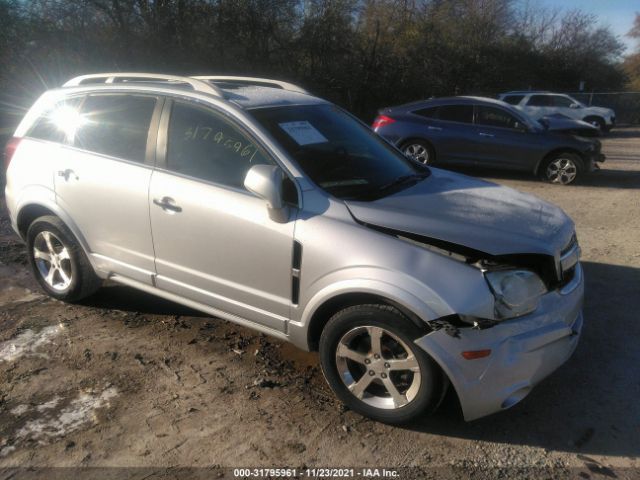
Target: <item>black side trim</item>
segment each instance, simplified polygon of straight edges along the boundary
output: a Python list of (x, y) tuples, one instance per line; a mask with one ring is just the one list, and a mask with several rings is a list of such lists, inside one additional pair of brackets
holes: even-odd
[(291, 299), (292, 303), (297, 305), (299, 301), (300, 280), (301, 272), (302, 248), (302, 244), (299, 242), (294, 240), (293, 248), (292, 263), (292, 286)]

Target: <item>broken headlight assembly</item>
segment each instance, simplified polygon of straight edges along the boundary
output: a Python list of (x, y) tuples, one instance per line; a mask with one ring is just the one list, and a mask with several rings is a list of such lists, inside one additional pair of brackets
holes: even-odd
[(495, 311), (497, 319), (508, 319), (517, 317), (528, 314), (535, 310), (538, 306), (541, 296), (547, 292), (546, 286), (537, 274), (532, 271), (523, 269), (505, 269), (501, 270), (488, 270), (483, 273), (495, 298)]

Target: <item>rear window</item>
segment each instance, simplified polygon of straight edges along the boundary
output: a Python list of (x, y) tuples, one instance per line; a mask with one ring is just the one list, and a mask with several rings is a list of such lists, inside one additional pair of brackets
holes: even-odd
[(439, 113), (438, 117), (440, 120), (451, 121), (466, 123), (473, 123), (473, 105), (446, 105), (439, 108)]
[(28, 137), (59, 143), (63, 143), (74, 134), (70, 131), (73, 122), (70, 118), (78, 115), (77, 111), (84, 97), (71, 97), (58, 102), (52, 107), (46, 110), (35, 122), (27, 134)]
[(503, 98), (503, 101), (512, 105), (515, 105), (519, 104), (524, 97), (524, 95), (508, 95)]
[(438, 107), (428, 107), (430, 108), (425, 108), (418, 110), (413, 111), (412, 113), (428, 118), (433, 118), (435, 117), (437, 113)]
[(75, 134), (73, 144), (78, 147), (96, 153), (142, 163), (144, 162), (149, 128), (156, 101), (155, 97), (132, 95), (89, 95), (82, 107), (81, 113), (82, 121)]

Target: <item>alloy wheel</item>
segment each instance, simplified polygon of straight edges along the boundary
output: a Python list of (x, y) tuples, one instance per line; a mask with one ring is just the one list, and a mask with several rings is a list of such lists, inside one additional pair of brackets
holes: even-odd
[(373, 407), (385, 409), (398, 409), (410, 403), (416, 396), (420, 387), (421, 379), (419, 363), (409, 346), (397, 336), (383, 328), (375, 326), (359, 326), (345, 333), (338, 343), (336, 351), (336, 363), (340, 377), (347, 388), (356, 398)]
[(418, 144), (408, 144), (404, 149), (405, 156), (406, 155), (414, 160), (427, 165), (430, 161), (430, 154), (428, 149), (424, 145)]
[(565, 185), (570, 183), (577, 177), (577, 167), (574, 161), (569, 158), (561, 157), (550, 162), (546, 169), (546, 176), (551, 183), (565, 184)]
[(56, 235), (48, 231), (42, 231), (35, 237), (33, 245), (33, 254), (38, 271), (48, 286), (57, 291), (63, 291), (70, 287), (72, 280), (72, 271), (70, 254), (67, 248)]

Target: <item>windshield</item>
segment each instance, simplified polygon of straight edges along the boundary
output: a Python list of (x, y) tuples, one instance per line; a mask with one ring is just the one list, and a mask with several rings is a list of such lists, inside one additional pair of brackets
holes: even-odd
[(374, 200), (416, 183), (429, 174), (428, 169), (402, 155), (373, 132), (337, 106), (328, 104), (253, 109), (251, 113), (299, 165), (312, 181), (336, 197), (346, 199)]

